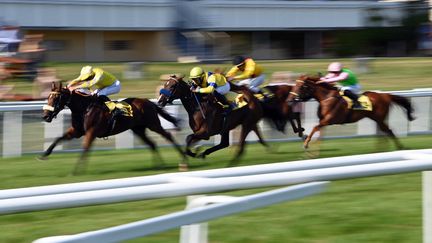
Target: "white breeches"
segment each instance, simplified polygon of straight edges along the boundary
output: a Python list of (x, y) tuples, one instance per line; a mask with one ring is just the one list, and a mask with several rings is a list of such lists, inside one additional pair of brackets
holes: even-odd
[(97, 89), (93, 91), (93, 94), (102, 95), (108, 96), (109, 95), (119, 93), (121, 89), (121, 86), (120, 81), (116, 80), (112, 85), (101, 89)]
[(263, 82), (264, 84), (265, 79), (265, 75), (263, 74), (259, 76), (254, 78), (245, 79), (240, 81), (235, 84), (239, 85), (243, 85), (249, 87), (252, 91), (257, 92), (259, 91), (259, 88), (258, 88)]
[(217, 87), (216, 90), (218, 93), (224, 95), (230, 91), (230, 85), (231, 84), (227, 83), (225, 85)]
[(361, 92), (361, 86), (358, 84), (354, 85), (348, 86), (339, 86), (341, 91), (349, 90), (356, 94), (360, 94)]

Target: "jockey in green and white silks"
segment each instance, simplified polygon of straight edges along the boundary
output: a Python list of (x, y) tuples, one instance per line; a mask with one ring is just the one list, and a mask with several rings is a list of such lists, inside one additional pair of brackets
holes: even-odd
[(333, 83), (338, 82), (337, 86), (339, 86), (340, 90), (343, 91), (344, 95), (352, 99), (353, 101), (353, 108), (362, 108), (361, 104), (358, 101), (358, 96), (361, 92), (361, 87), (359, 84), (357, 76), (353, 73), (350, 69), (344, 68), (342, 64), (338, 62), (332, 62), (328, 67), (328, 74), (320, 79), (322, 80), (317, 83)]

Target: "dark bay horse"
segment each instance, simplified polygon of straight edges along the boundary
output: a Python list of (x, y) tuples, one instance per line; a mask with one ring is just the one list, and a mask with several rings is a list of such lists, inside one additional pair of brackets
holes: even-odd
[(379, 93), (369, 91), (362, 93), (370, 99), (373, 109), (372, 111), (362, 110), (352, 110), (348, 108), (348, 104), (343, 97), (339, 95), (339, 91), (335, 86), (325, 83), (316, 84), (319, 80), (319, 76), (312, 76), (302, 75), (297, 81), (295, 87), (289, 96), (288, 101), (298, 100), (303, 102), (314, 97), (319, 103), (318, 114), (319, 120), (319, 124), (315, 126), (304, 142), (304, 147), (307, 148), (311, 139), (315, 132), (320, 131), (321, 128), (328, 125), (337, 124), (352, 123), (367, 117), (375, 121), (380, 129), (390, 137), (395, 143), (398, 149), (404, 148), (387, 124), (385, 120), (388, 115), (391, 104), (394, 103), (402, 107), (406, 110), (408, 121), (414, 120), (412, 106), (409, 100), (404, 97), (387, 93)]
[(303, 138), (303, 132), (304, 130), (301, 125), (301, 112), (299, 111), (300, 107), (293, 107), (301, 104), (296, 104), (292, 106), (286, 101), (294, 85), (282, 84), (277, 84), (275, 85), (268, 85), (261, 88), (265, 92), (267, 91), (271, 94), (270, 97), (260, 101), (263, 107), (264, 114), (264, 118), (270, 119), (274, 125), (277, 130), (283, 133), (285, 132), (285, 127), (288, 121), (289, 121), (295, 134), (296, 132), (300, 138)]
[[(199, 98), (196, 96), (202, 96), (201, 94), (197, 94), (190, 91), (191, 86), (180, 77), (171, 76), (165, 84), (159, 97), (158, 102), (162, 107), (176, 99), (180, 99), (189, 116), (189, 124), (194, 134), (188, 135), (186, 139), (186, 154), (195, 157), (204, 157), (218, 150), (225, 148), (229, 146), (229, 131), (240, 125), (241, 125), (240, 146), (236, 155), (230, 163), (231, 166), (237, 163), (244, 151), (246, 137), (252, 130), (256, 133), (261, 144), (268, 146), (262, 138), (257, 126), (258, 121), (262, 118), (263, 113), (262, 108), (258, 101), (251, 92), (247, 91), (243, 93), (248, 104), (241, 108), (231, 111), (224, 122), (223, 108), (214, 102), (211, 95), (205, 95)], [(197, 142), (201, 140), (208, 140), (211, 136), (221, 134), (221, 140), (219, 144), (207, 149), (199, 155), (191, 151), (190, 147)], [(183, 164), (182, 166), (186, 168), (187, 164)]]
[(47, 122), (51, 122), (56, 115), (67, 106), (71, 110), (72, 122), (71, 126), (63, 136), (57, 138), (39, 158), (43, 159), (50, 155), (57, 144), (62, 141), (84, 136), (83, 143), (83, 151), (76, 165), (73, 174), (79, 172), (80, 167), (84, 169), (86, 156), (93, 142), (96, 137), (102, 138), (117, 134), (130, 129), (145, 142), (160, 159), (155, 143), (147, 137), (146, 132), (147, 128), (159, 134), (172, 143), (183, 158), (186, 158), (180, 147), (169, 132), (165, 131), (161, 125), (158, 114), (175, 125), (177, 126), (177, 120), (148, 99), (128, 98), (123, 101), (130, 104), (132, 108), (133, 116), (118, 116), (115, 123), (110, 122), (111, 115), (105, 105), (95, 97), (80, 93), (76, 91), (71, 92), (66, 88), (62, 88), (61, 84), (57, 86), (53, 83), (51, 92), (48, 97), (48, 103), (44, 107), (43, 119)]

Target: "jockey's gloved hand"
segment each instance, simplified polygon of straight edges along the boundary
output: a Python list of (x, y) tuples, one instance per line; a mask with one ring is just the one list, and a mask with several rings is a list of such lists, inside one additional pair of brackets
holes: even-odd
[(199, 92), (200, 88), (201, 87), (191, 87), (190, 91), (191, 90), (193, 92)]

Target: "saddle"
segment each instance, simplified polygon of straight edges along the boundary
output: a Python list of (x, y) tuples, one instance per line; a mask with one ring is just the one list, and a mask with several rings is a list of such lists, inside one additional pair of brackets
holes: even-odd
[[(362, 105), (362, 108), (360, 109), (356, 109), (354, 110), (359, 110), (372, 111), (373, 109), (372, 103), (369, 98), (368, 96), (361, 94), (363, 95), (359, 96), (358, 102)], [(348, 107), (348, 109), (352, 109), (353, 103), (353, 102), (349, 97), (342, 95), (341, 95), (347, 103)]]
[(114, 110), (116, 110), (116, 116), (123, 116), (132, 117), (133, 115), (133, 111), (131, 105), (124, 101), (106, 101), (105, 104), (107, 108), (108, 108), (110, 113), (113, 113)]
[(271, 92), (268, 88), (264, 87), (259, 90), (262, 91), (258, 93), (254, 93), (254, 96), (260, 101), (265, 101), (273, 97), (274, 96), (273, 92)]
[(236, 110), (241, 108), (247, 105), (248, 103), (244, 98), (244, 96), (245, 95), (230, 91), (224, 96), (227, 98), (228, 102), (235, 104), (235, 108), (232, 109), (235, 110)]

